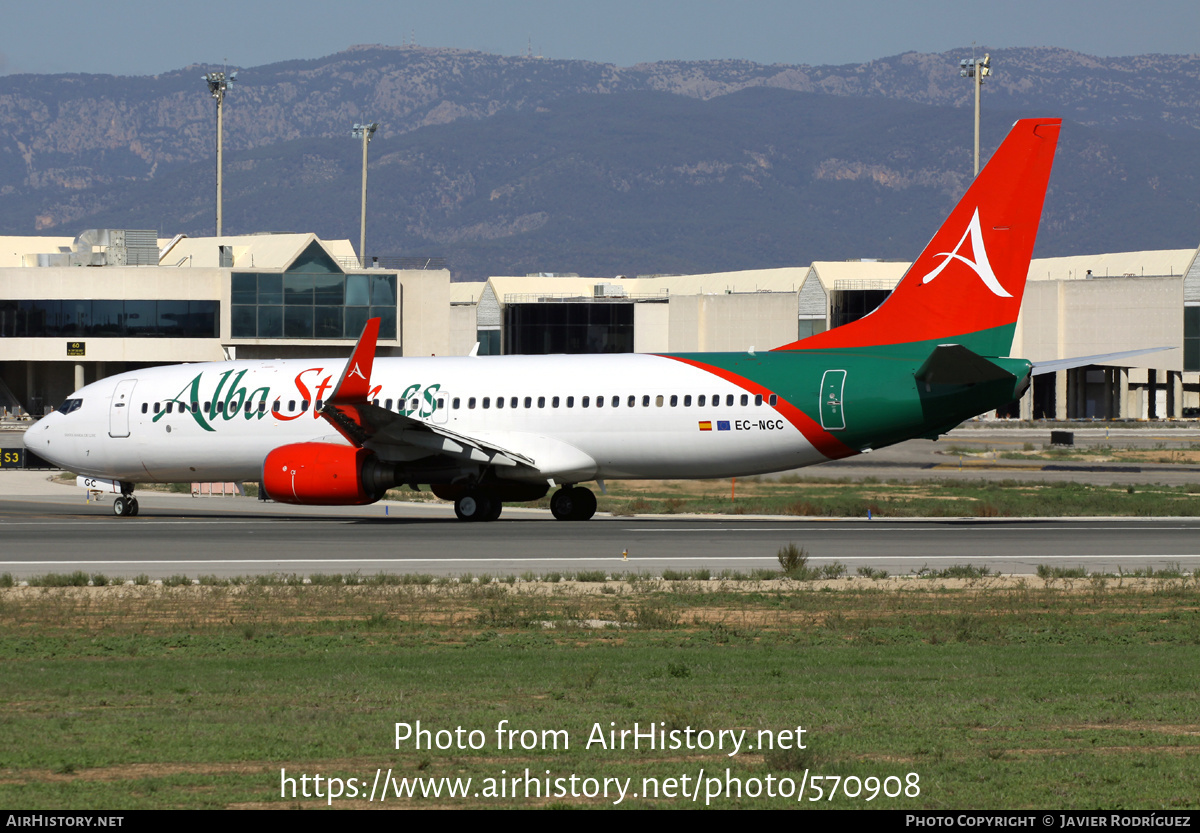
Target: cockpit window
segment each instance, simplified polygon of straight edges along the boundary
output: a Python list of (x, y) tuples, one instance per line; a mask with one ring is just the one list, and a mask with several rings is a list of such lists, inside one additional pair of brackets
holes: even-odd
[(82, 399), (75, 398), (77, 399), (67, 398), (62, 404), (59, 409), (59, 414), (68, 414), (79, 409), (82, 405)]

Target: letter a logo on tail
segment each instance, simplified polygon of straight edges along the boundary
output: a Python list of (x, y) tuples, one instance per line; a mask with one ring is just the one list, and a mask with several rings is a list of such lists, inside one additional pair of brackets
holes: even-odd
[[(940, 265), (923, 277), (922, 284), (927, 284), (933, 280), (954, 260), (962, 262), (974, 272), (991, 292), (999, 297), (1008, 298), (1013, 296), (1004, 289), (995, 275), (989, 262), (981, 231), (978, 208), (976, 208), (967, 229), (953, 251), (937, 253), (934, 257), (945, 258)], [(964, 243), (970, 240), (972, 254), (976, 260), (969, 259), (961, 253)]]

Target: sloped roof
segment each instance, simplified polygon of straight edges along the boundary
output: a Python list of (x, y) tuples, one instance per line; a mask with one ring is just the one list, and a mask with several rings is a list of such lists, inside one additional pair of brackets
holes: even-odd
[(856, 261), (821, 261), (812, 263), (812, 268), (826, 292), (837, 288), (838, 282), (864, 282), (882, 287), (893, 288), (897, 285), (911, 264), (909, 262)]
[(1031, 261), (1028, 280), (1085, 280), (1089, 268), (1095, 278), (1130, 276), (1181, 276), (1186, 272), (1197, 250), (1191, 249), (1156, 250), (1035, 259)]
[(487, 281), (461, 281), (459, 282), (451, 282), (449, 286), (450, 304), (477, 304), (483, 292), (487, 285)]
[(288, 233), (194, 238), (190, 237), (181, 238), (162, 256), (160, 265), (169, 266), (219, 267), (219, 245), (233, 246), (233, 266), (239, 269), (284, 269), (315, 240), (333, 258), (352, 258), (356, 256), (349, 240), (321, 240), (313, 233), (294, 234)]
[(739, 293), (748, 292), (798, 292), (807, 274), (807, 267), (788, 267), (782, 268), (730, 272), (633, 278), (588, 277), (496, 276), (488, 279), (501, 303), (509, 296), (578, 297), (592, 297), (598, 283), (623, 287), (626, 296), (642, 298), (660, 296)]

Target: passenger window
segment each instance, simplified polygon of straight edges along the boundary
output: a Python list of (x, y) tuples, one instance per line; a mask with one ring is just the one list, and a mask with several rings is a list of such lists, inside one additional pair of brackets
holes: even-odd
[(692, 399), (691, 395), (685, 395), (683, 401), (684, 407), (690, 407), (692, 403)]
[(385, 409), (391, 412), (392, 408), (393, 400), (389, 398), (385, 400)]
[(219, 402), (221, 401), (215, 403), (216, 412), (220, 414), (224, 414), (225, 406), (226, 402)]
[(664, 395), (657, 395), (655, 399), (655, 403), (656, 407), (662, 407), (664, 403)]
[(324, 404), (324, 399), (320, 399), (316, 401), (316, 410), (320, 411), (323, 408)]
[(634, 407), (636, 403), (636, 395), (629, 395), (627, 403), (628, 407)]
[(273, 412), (278, 413), (280, 410), (281, 403), (278, 399), (273, 402), (272, 408)]
[(643, 407), (649, 407), (650, 403), (650, 395), (643, 395), (643, 399), (642, 404)]
[(524, 408), (528, 409), (532, 407), (532, 398), (527, 395), (524, 399)]
[(554, 408), (558, 408), (559, 406), (560, 399), (557, 395), (551, 399), (551, 406)]
[(731, 408), (734, 404), (734, 395), (730, 394), (726, 398), (726, 406)]
[(574, 396), (570, 396), (566, 398), (566, 408), (574, 408)]
[(704, 408), (706, 400), (706, 395), (699, 395), (697, 399), (697, 405)]
[(166, 404), (166, 413), (169, 414), (173, 412), (174, 401), (168, 401)]
[(456, 410), (460, 409), (461, 403), (461, 399), (457, 397), (452, 400), (452, 408)]
[(155, 402), (153, 406), (153, 410), (156, 415), (160, 412), (160, 404), (159, 402)]
[(251, 413), (253, 408), (253, 402), (247, 401), (244, 409), (247, 414)]
[(749, 399), (748, 394), (742, 394), (740, 398), (740, 405), (744, 406), (748, 405)]
[(672, 395), (670, 398), (670, 407), (676, 407), (678, 403), (678, 399), (677, 395)]
[(199, 412), (199, 403), (193, 401), (191, 404), (191, 412), (194, 414)]
[(545, 408), (545, 396), (539, 396), (537, 404), (538, 408)]
[(474, 409), (476, 406), (476, 397), (468, 397), (468, 409)]
[(379, 405), (379, 399), (376, 398), (371, 401), (371, 403), (374, 407), (378, 407)]
[(307, 412), (310, 406), (310, 401), (306, 399), (301, 400), (301, 412)]
[(605, 401), (603, 396), (597, 396), (596, 399), (596, 408), (600, 408), (604, 407), (604, 401)]
[(261, 399), (258, 404), (258, 409), (259, 413), (265, 413), (266, 409), (266, 399)]
[(510, 398), (509, 406), (514, 409), (518, 407), (519, 401), (518, 397), (515, 396)]
[(772, 393), (769, 397), (769, 405), (773, 407), (777, 405), (777, 395)]
[[(295, 411), (296, 404), (295, 400), (289, 400), (287, 408), (288, 412), (291, 413)], [(206, 408), (207, 410), (207, 403)]]
[(207, 401), (204, 404), (204, 408), (205, 412), (210, 413), (212, 413), (211, 407), (212, 403)]
[(763, 403), (763, 396), (760, 394), (755, 394), (755, 405), (760, 407)]
[(482, 400), (482, 409), (490, 409), (490, 397), (484, 397)]
[(503, 397), (496, 397), (496, 408), (500, 409), (504, 408), (505, 398)]
[(148, 403), (143, 403), (141, 409), (142, 414), (148, 413)]
[(590, 396), (583, 396), (581, 402), (581, 408), (589, 408), (590, 404)]
[(419, 411), (420, 407), (420, 401), (418, 397), (414, 397), (409, 400), (409, 405), (408, 410), (414, 412)]

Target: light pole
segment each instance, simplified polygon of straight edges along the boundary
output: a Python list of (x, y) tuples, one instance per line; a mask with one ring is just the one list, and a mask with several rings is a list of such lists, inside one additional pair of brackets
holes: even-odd
[(362, 263), (362, 268), (366, 268), (365, 242), (366, 212), (367, 170), (368, 145), (374, 133), (378, 127), (378, 122), (368, 124), (355, 124), (352, 131), (353, 137), (362, 139), (362, 176), (360, 238), (359, 256)]
[(225, 71), (206, 73), (202, 78), (206, 81), (211, 95), (216, 101), (216, 234), (218, 238), (222, 236), (222, 162), (223, 140), (223, 101), (225, 93), (229, 86), (235, 82), (237, 78), (236, 72), (227, 76)]
[(976, 177), (979, 172), (980, 138), (980, 94), (983, 78), (990, 75), (990, 54), (986, 54), (982, 60), (966, 59), (960, 61), (960, 77), (973, 78), (975, 95), (974, 126), (974, 173)]

